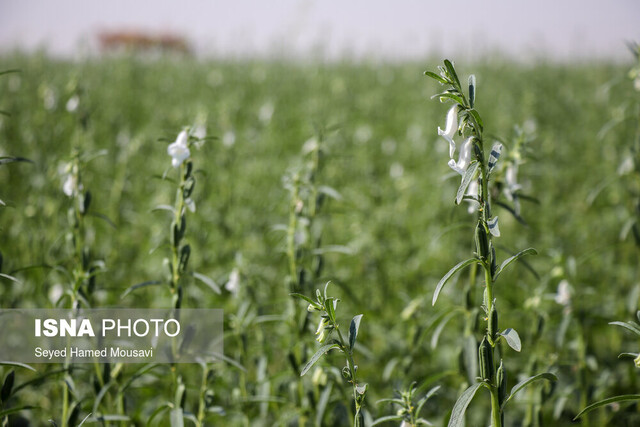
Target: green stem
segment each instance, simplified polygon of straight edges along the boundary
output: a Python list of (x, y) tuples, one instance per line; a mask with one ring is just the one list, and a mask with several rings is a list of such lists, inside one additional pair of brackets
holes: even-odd
[(347, 366), (349, 370), (350, 374), (353, 392), (355, 409), (354, 418), (354, 426), (358, 426), (358, 419), (361, 409), (360, 405), (358, 401), (357, 382), (355, 364), (353, 359), (353, 355), (352, 350), (348, 349), (348, 346), (346, 345), (341, 332), (337, 324), (334, 323), (335, 330), (337, 331), (340, 342), (341, 349), (347, 356)]
[(68, 413), (69, 409), (68, 388), (67, 382), (63, 380), (63, 401), (62, 412), (61, 427), (67, 427), (68, 423), (68, 418), (69, 414)]
[[(174, 223), (176, 227), (181, 227), (182, 216), (184, 209), (184, 194), (185, 176), (184, 178), (185, 169), (184, 162), (180, 166), (179, 171), (180, 179), (176, 195), (175, 209), (174, 214)], [(172, 248), (172, 278), (171, 283), (172, 291), (175, 292), (175, 290), (180, 288), (179, 254), (180, 240), (177, 241), (173, 241)], [(171, 231), (172, 240), (175, 240), (173, 227)], [(179, 302), (176, 300), (175, 305)]]
[[(490, 218), (490, 209), (488, 185), (489, 181), (489, 171), (483, 155), (481, 166), (481, 198), (479, 210), (479, 221), (481, 221), (490, 247), (492, 247), (492, 236), (488, 229), (488, 222)], [(493, 339), (488, 328), (489, 316), (491, 316), (494, 304), (493, 287), (493, 278), (491, 272), (491, 267), (493, 252), (492, 250), (482, 264), (484, 269), (487, 299), (486, 303), (487, 307), (487, 328), (486, 332), (487, 340), (494, 349), (497, 343)], [(497, 385), (490, 385), (491, 401), (492, 427), (502, 427), (502, 416)], [(483, 141), (482, 136), (478, 130), (476, 136), (480, 147), (480, 151), (484, 153)], [(495, 363), (493, 359), (489, 362), (493, 365), (490, 369), (495, 373)]]
[(203, 371), (201, 384), (199, 396), (198, 413), (197, 418), (197, 426), (203, 426), (203, 423), (205, 416), (206, 403), (205, 400), (207, 388), (207, 379), (209, 371), (209, 367), (205, 364), (203, 367)]
[(498, 388), (492, 385), (490, 388), (491, 398), (491, 405), (492, 423), (492, 427), (502, 427), (501, 413), (498, 392)]

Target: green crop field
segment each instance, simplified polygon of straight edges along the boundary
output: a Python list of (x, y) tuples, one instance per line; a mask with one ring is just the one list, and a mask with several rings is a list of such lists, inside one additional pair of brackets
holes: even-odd
[[(452, 276), (432, 306), (437, 283), (452, 267), (479, 250), (473, 239), (479, 217), (470, 201), (454, 204), (461, 176), (447, 166), (449, 143), (438, 134), (453, 103), (431, 98), (446, 88), (423, 74), (443, 63), (440, 58), (404, 64), (204, 61), (181, 57), (117, 56), (71, 62), (15, 53), (0, 58), (0, 78), (0, 155), (9, 157), (0, 166), (0, 235), (2, 308), (136, 307), (224, 308), (224, 360), (202, 365), (34, 364), (30, 368), (8, 361), (0, 363), (2, 425), (90, 425), (346, 426), (390, 417), (379, 425), (453, 424), (452, 408), (463, 391), (474, 384), (486, 385), (466, 408), (467, 426), (489, 425), (495, 385), (482, 374), (476, 352), (488, 325), (482, 308), (485, 279), (480, 261)], [(491, 237), (498, 264), (525, 248), (534, 247), (538, 255), (522, 257), (505, 268), (492, 291), (500, 310), (500, 327), (517, 330), (522, 351), (514, 351), (504, 338), (494, 342), (495, 365), (503, 358), (509, 392), (519, 381), (542, 372), (552, 373), (514, 395), (503, 413), (505, 426), (640, 426), (640, 411), (634, 401), (603, 406), (572, 421), (588, 404), (610, 397), (640, 393), (636, 357), (640, 343), (631, 330), (608, 323), (635, 321), (640, 299), (640, 236), (634, 222), (639, 216), (640, 181), (638, 141), (640, 94), (629, 77), (633, 56), (628, 63), (525, 64), (496, 59), (478, 63), (454, 62), (464, 93), (471, 73), (477, 80), (475, 108), (483, 120), (484, 162), (496, 140), (504, 147), (489, 181), (493, 215), (499, 217), (500, 237)], [(174, 169), (168, 147), (188, 126), (189, 158)], [(316, 351), (329, 343), (336, 346), (300, 376)], [(352, 318), (360, 314), (356, 345), (346, 342)], [(507, 165), (517, 166), (517, 187), (509, 176)], [(417, 412), (419, 401), (436, 386), (436, 390)], [(177, 239), (174, 235), (183, 215), (187, 220)], [(191, 256), (177, 267), (188, 243)], [(187, 195), (175, 188), (194, 185)]]

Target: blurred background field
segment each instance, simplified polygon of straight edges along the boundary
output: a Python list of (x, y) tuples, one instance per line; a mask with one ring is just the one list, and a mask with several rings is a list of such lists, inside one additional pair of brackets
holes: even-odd
[[(540, 254), (513, 265), (496, 284), (501, 326), (516, 328), (523, 342), (520, 354), (502, 345), (511, 388), (524, 376), (548, 370), (560, 378), (555, 384), (538, 384), (521, 393), (506, 411), (505, 426), (640, 426), (640, 411), (635, 403), (611, 405), (573, 423), (572, 418), (587, 404), (610, 396), (639, 393), (640, 386), (633, 360), (618, 360), (618, 353), (640, 351), (634, 335), (608, 322), (635, 320), (640, 300), (640, 233), (636, 224), (640, 196), (639, 121), (638, 63), (625, 44), (640, 38), (637, 1), (578, 0), (507, 3), (498, 0), (447, 2), (400, 0), (393, 2), (310, 0), (208, 2), (203, 0), (146, 2), (5, 1), (0, 3), (0, 71), (15, 70), (0, 77), (0, 156), (22, 156), (32, 163), (0, 164), (0, 253), (0, 272), (14, 276), (19, 283), (0, 276), (1, 308), (45, 308), (70, 305), (59, 297), (70, 287), (74, 258), (69, 212), (75, 202), (63, 192), (75, 146), (83, 156), (82, 181), (92, 198), (86, 221), (86, 245), (106, 271), (96, 276), (91, 301), (93, 307), (172, 307), (168, 286), (149, 286), (127, 293), (132, 285), (163, 279), (172, 215), (158, 205), (172, 205), (177, 193), (167, 147), (186, 125), (208, 138), (201, 148), (191, 150), (197, 181), (185, 239), (192, 247), (189, 269), (211, 279), (186, 278), (183, 308), (224, 308), (226, 360), (213, 364), (203, 389), (200, 366), (184, 365), (178, 369), (186, 387), (185, 415), (206, 407), (205, 425), (254, 426), (350, 425), (350, 389), (340, 372), (344, 359), (332, 353), (300, 380), (300, 367), (320, 345), (314, 340), (317, 312), (302, 329), (292, 319), (293, 309), (301, 319), (307, 304), (292, 300), (286, 237), (291, 214), (299, 205), (290, 192), (293, 175), (308, 172), (315, 147), (322, 147), (314, 182), (323, 188), (324, 205), (308, 230), (301, 214), (295, 236), (308, 279), (307, 294), (329, 282), (331, 295), (340, 299), (337, 316), (344, 329), (355, 314), (363, 314), (355, 355), (359, 380), (370, 384), (366, 401), (367, 421), (397, 412), (398, 407), (375, 402), (417, 382), (420, 397), (434, 386), (442, 386), (420, 414), (436, 425), (445, 425), (458, 395), (474, 380), (475, 352), (485, 324), (477, 310), (482, 300), (482, 284), (465, 271), (447, 285), (434, 308), (430, 303), (437, 283), (452, 266), (473, 254), (476, 216), (453, 204), (460, 177), (448, 167), (448, 143), (436, 134), (450, 106), (430, 98), (442, 88), (422, 74), (450, 58), (464, 83), (473, 72), (478, 82), (476, 107), (484, 120), (487, 145), (498, 139), (506, 146), (494, 182), (505, 184), (504, 165), (520, 139), (528, 146), (520, 170), (522, 221), (495, 203), (502, 236), (495, 240), (499, 260), (531, 246)], [(27, 405), (35, 407), (12, 414), (8, 425), (62, 425), (63, 389), (72, 389), (69, 424), (132, 425), (170, 425), (168, 403), (175, 400), (172, 366), (76, 366), (67, 377), (59, 365), (36, 365), (37, 372), (0, 364), (0, 381), (4, 386), (15, 370), (13, 393), (0, 392), (0, 414)], [(486, 425), (489, 407), (484, 396), (473, 401), (467, 414), (468, 426)], [(113, 379), (106, 389), (99, 376)]]
[[(184, 308), (225, 308), (225, 354), (245, 367), (246, 373), (230, 364), (216, 365), (212, 403), (225, 409), (226, 415), (212, 415), (212, 425), (271, 425), (296, 419), (283, 378), (291, 375), (286, 356), (292, 333), (284, 322), (268, 316), (284, 314), (289, 303), (284, 233), (277, 225), (288, 223), (289, 197), (282, 178), (302, 163), (302, 146), (324, 128), (327, 148), (318, 182), (337, 190), (342, 198), (329, 201), (320, 218), (324, 225), (323, 245), (341, 245), (349, 249), (325, 255), (325, 272), (317, 287), (330, 279), (342, 304), (338, 313), (346, 324), (350, 314), (363, 313), (359, 353), (360, 377), (371, 384), (367, 408), (374, 416), (389, 413), (389, 407), (374, 402), (415, 381), (420, 383), (442, 372), (449, 374), (428, 381), (444, 386), (423, 414), (436, 424), (447, 415), (465, 378), (457, 373), (465, 313), (455, 311), (446, 325), (440, 316), (466, 304), (461, 290), (467, 274), (448, 287), (435, 308), (430, 299), (440, 277), (473, 249), (474, 216), (452, 204), (458, 181), (447, 166), (447, 143), (437, 137), (436, 127), (443, 126), (446, 106), (429, 98), (440, 89), (421, 74), (436, 67), (438, 59), (409, 63), (305, 63), (281, 61), (198, 61), (178, 55), (152, 59), (124, 54), (75, 63), (43, 56), (15, 54), (0, 58), (0, 69), (20, 69), (0, 79), (0, 123), (1, 153), (26, 157), (34, 162), (1, 167), (3, 209), (0, 217), (3, 272), (12, 272), (23, 284), (4, 282), (0, 292), (3, 307), (51, 307), (66, 278), (52, 266), (69, 264), (67, 211), (72, 201), (63, 192), (61, 166), (68, 162), (75, 143), (87, 154), (97, 154), (83, 173), (84, 187), (92, 192), (92, 212), (102, 215), (87, 219), (93, 258), (104, 260), (107, 272), (96, 279), (96, 307), (161, 307), (171, 305), (167, 288), (149, 287), (120, 298), (129, 285), (159, 278), (170, 217), (166, 211), (151, 211), (156, 205), (173, 203), (174, 188), (159, 177), (171, 166), (166, 148), (184, 125), (204, 125), (212, 139), (192, 155), (197, 170), (196, 213), (190, 216), (187, 238), (193, 247), (192, 268), (213, 278), (222, 289), (220, 296), (195, 282), (187, 285)], [(560, 375), (555, 388), (544, 390), (543, 425), (567, 425), (580, 408), (583, 393), (588, 401), (638, 390), (633, 362), (617, 360), (618, 352), (637, 351), (637, 342), (606, 322), (633, 319), (638, 304), (637, 249), (630, 238), (619, 238), (625, 221), (632, 214), (631, 195), (638, 185), (618, 173), (636, 134), (637, 96), (627, 75), (630, 64), (593, 63), (524, 65), (504, 59), (456, 64), (461, 77), (475, 72), (478, 80), (477, 109), (482, 113), (488, 134), (501, 137), (508, 149), (519, 128), (530, 136), (532, 157), (519, 170), (523, 191), (538, 200), (521, 202), (526, 227), (499, 209), (502, 237), (497, 240), (500, 260), (527, 246), (534, 246), (540, 254), (506, 273), (498, 285), (503, 323), (521, 331), (523, 353), (510, 352), (507, 363), (514, 371), (544, 367)], [(24, 389), (18, 402), (41, 407), (26, 416), (34, 420), (56, 419), (60, 397), (58, 384), (51, 381), (35, 392)], [(143, 380), (128, 397), (132, 418), (142, 423), (156, 400), (161, 377)], [(615, 415), (603, 410), (595, 425), (613, 416), (612, 426), (638, 423), (637, 411), (624, 405)], [(519, 425), (538, 395), (524, 395), (507, 416), (507, 425)], [(572, 289), (571, 308), (554, 300), (560, 280), (568, 280)], [(323, 420), (326, 425), (341, 424), (338, 393)], [(234, 268), (240, 275), (237, 294), (224, 288)], [(477, 417), (485, 410), (479, 400), (472, 405)], [(90, 412), (91, 400), (88, 396), (81, 414)], [(197, 378), (188, 377), (191, 388), (198, 388)], [(313, 333), (303, 338), (313, 347)], [(471, 296), (479, 304), (481, 290)]]

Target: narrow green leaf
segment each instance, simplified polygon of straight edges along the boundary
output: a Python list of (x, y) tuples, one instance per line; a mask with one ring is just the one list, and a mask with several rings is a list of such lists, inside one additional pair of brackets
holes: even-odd
[(415, 414), (419, 415), (424, 405), (428, 400), (431, 396), (432, 396), (439, 390), (441, 386), (438, 385), (429, 390), (425, 396), (417, 403)]
[(298, 293), (290, 293), (289, 295), (293, 297), (302, 299), (307, 302), (315, 306), (317, 303), (310, 298), (302, 294)]
[(442, 289), (449, 279), (456, 273), (465, 267), (471, 264), (480, 262), (480, 260), (476, 258), (472, 258), (461, 262), (455, 266), (450, 270), (445, 275), (439, 282), (436, 287), (432, 301), (432, 305), (435, 305), (438, 297)]
[(384, 416), (375, 420), (371, 425), (371, 427), (376, 426), (383, 423), (393, 421), (400, 421), (404, 418), (403, 417), (402, 415), (387, 415), (389, 416)]
[(400, 405), (404, 404), (404, 400), (397, 398), (385, 398), (376, 401), (376, 405), (378, 405), (382, 403), (395, 403), (399, 405)]
[(332, 344), (325, 345), (318, 349), (314, 355), (311, 358), (305, 365), (302, 370), (300, 376), (304, 376), (308, 371), (319, 359), (322, 355), (326, 353), (330, 350), (334, 348), (338, 348), (339, 347), (336, 343)]
[(349, 331), (349, 347), (352, 351), (356, 342), (358, 332), (361, 319), (363, 315), (359, 313), (359, 315), (354, 316), (352, 320), (351, 321)]
[(468, 187), (472, 180), (479, 166), (479, 162), (474, 160), (469, 166), (465, 172), (460, 185), (457, 192), (455, 204), (458, 205), (461, 203)]
[(133, 285), (129, 287), (122, 293), (120, 297), (121, 299), (125, 297), (132, 292), (138, 289), (145, 287), (159, 285), (164, 283), (161, 281), (153, 280), (155, 281), (148, 281)]
[(158, 205), (150, 211), (153, 212), (163, 210), (171, 212), (173, 214), (175, 214), (175, 209), (173, 206), (165, 204), (162, 204)]
[(622, 353), (618, 355), (619, 360), (620, 359), (636, 359), (639, 355), (640, 354), (632, 353)]
[(444, 92), (432, 96), (431, 98), (447, 98), (452, 100), (459, 104), (464, 106), (464, 102), (463, 98), (458, 95), (448, 92)]
[(24, 388), (28, 387), (32, 385), (37, 386), (43, 384), (46, 378), (52, 377), (68, 371), (68, 369), (57, 369), (59, 370), (54, 370), (46, 373), (42, 375), (20, 384), (14, 387), (14, 395)]
[(506, 328), (500, 335), (504, 337), (510, 347), (519, 353), (521, 350), (521, 341), (519, 336), (516, 330), (511, 328)]
[(1, 157), (0, 158), (0, 165), (5, 164), (16, 162), (25, 162), (32, 163), (34, 162), (26, 158), (20, 157), (7, 156), (3, 156)]
[(444, 329), (448, 321), (454, 317), (455, 315), (461, 313), (457, 310), (453, 310), (445, 313), (441, 318), (436, 319), (437, 322), (439, 322), (435, 328), (431, 337), (430, 345), (432, 349), (436, 348), (438, 343), (439, 337)]
[(124, 392), (133, 382), (135, 380), (151, 370), (163, 365), (160, 364), (149, 364), (145, 365), (139, 369), (130, 376), (125, 383), (120, 386), (119, 392)]
[(15, 379), (15, 371), (11, 370), (9, 374), (7, 375), (0, 391), (0, 400), (5, 403), (10, 396), (12, 391)]
[(36, 407), (32, 406), (20, 406), (22, 407), (17, 407), (8, 409), (6, 410), (0, 411), (0, 418), (2, 418), (11, 414), (13, 414), (21, 411), (26, 410), (34, 409)]
[(183, 412), (181, 407), (176, 407), (171, 410), (170, 415), (170, 423), (171, 427), (183, 427), (184, 425)]
[(528, 255), (537, 255), (537, 251), (533, 248), (528, 248), (523, 250), (507, 259), (503, 262), (494, 276), (494, 281), (502, 272), (502, 271), (512, 263), (522, 257)]
[(172, 404), (165, 402), (154, 410), (147, 421), (146, 425), (151, 427), (153, 419), (157, 416), (168, 409), (172, 408)]
[(333, 298), (328, 298), (324, 300), (325, 308), (325, 309), (329, 318), (331, 322), (335, 323), (336, 318), (335, 317), (335, 307), (334, 302), (335, 304), (335, 299)]
[(541, 379), (545, 379), (549, 381), (557, 381), (557, 377), (553, 374), (546, 372), (548, 373), (543, 373), (532, 376), (520, 382), (513, 387), (509, 395), (501, 405), (501, 411), (510, 400), (513, 397), (521, 390), (526, 387), (533, 382)]
[(19, 284), (23, 284), (18, 279), (10, 275), (2, 273), (0, 273), (0, 277), (4, 278)]
[(633, 394), (631, 395), (622, 395), (609, 398), (596, 402), (586, 407), (575, 416), (574, 421), (581, 417), (583, 415), (591, 411), (600, 407), (605, 406), (612, 403), (628, 401), (635, 401), (640, 400), (640, 394)]
[(213, 291), (218, 294), (221, 294), (221, 290), (219, 286), (209, 277), (203, 274), (197, 272), (193, 272), (192, 274), (194, 278), (198, 279), (206, 285)]
[(425, 70), (424, 75), (429, 77), (437, 81), (442, 84), (451, 84), (451, 82), (450, 82), (441, 76), (432, 72), (428, 71), (426, 71)]
[(11, 73), (19, 73), (22, 71), (19, 69), (10, 69), (6, 70), (0, 71), (0, 76)]
[(472, 116), (475, 122), (478, 126), (480, 131), (482, 132), (483, 130), (483, 122), (479, 114), (475, 109), (470, 109), (472, 110), (469, 110), (470, 115)]
[(444, 63), (446, 68), (449, 75), (452, 79), (455, 86), (459, 89), (461, 89), (461, 85), (458, 77), (454, 67), (450, 60), (446, 59), (445, 58)]
[(25, 368), (34, 372), (36, 372), (36, 369), (26, 364), (18, 362), (10, 361), (0, 361), (0, 365), (9, 366), (15, 366)]
[(464, 391), (458, 399), (455, 404), (452, 411), (451, 417), (449, 420), (448, 427), (463, 427), (465, 424), (465, 420), (464, 415), (466, 410), (468, 406), (480, 387), (485, 384), (481, 382), (476, 382)]
[(346, 246), (340, 245), (328, 245), (312, 250), (313, 255), (320, 255), (328, 253), (338, 253), (348, 255), (353, 255), (354, 251), (350, 248)]
[(615, 321), (613, 322), (609, 322), (610, 325), (613, 325), (620, 326), (638, 335), (640, 335), (640, 328), (636, 323), (632, 322), (627, 322)]
[(111, 414), (105, 414), (103, 415), (96, 416), (88, 419), (87, 422), (97, 422), (104, 423), (104, 421), (129, 421), (130, 417), (125, 415)]
[(93, 413), (89, 413), (81, 422), (78, 426), (79, 427), (81, 427), (87, 420), (88, 419), (89, 419), (92, 414)]
[(92, 410), (93, 413), (97, 413), (99, 409), (100, 404), (107, 392), (111, 387), (114, 383), (110, 381), (102, 387), (94, 400)]
[(331, 381), (324, 389), (319, 398), (316, 409), (316, 415), (315, 417), (316, 425), (324, 425), (322, 421), (323, 421), (324, 416), (328, 402), (332, 392), (333, 384)]
[(327, 196), (339, 201), (343, 198), (341, 194), (336, 190), (331, 187), (327, 186), (319, 186), (317, 189), (318, 192), (327, 195)]

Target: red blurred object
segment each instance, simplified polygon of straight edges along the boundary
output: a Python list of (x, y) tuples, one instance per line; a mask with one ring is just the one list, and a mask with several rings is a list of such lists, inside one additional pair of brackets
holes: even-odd
[(189, 45), (185, 38), (176, 34), (168, 33), (155, 34), (141, 31), (131, 30), (124, 30), (122, 31), (103, 31), (98, 34), (98, 38), (101, 50), (105, 52), (110, 50), (125, 49), (135, 51), (143, 51), (158, 50), (166, 52), (177, 52), (186, 54), (190, 54), (191, 50)]

